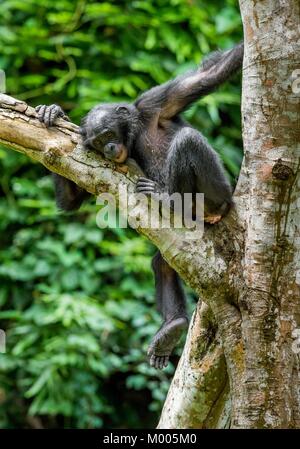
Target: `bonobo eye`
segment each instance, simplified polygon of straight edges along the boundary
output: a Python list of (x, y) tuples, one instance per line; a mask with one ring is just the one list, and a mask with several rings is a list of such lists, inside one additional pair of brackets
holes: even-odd
[(113, 130), (105, 129), (97, 133), (95, 137), (91, 140), (93, 140), (93, 146), (98, 149), (105, 146), (108, 142), (112, 142), (116, 140), (116, 135)]
[(99, 147), (103, 146), (103, 142), (101, 136), (96, 136), (93, 140), (92, 138), (93, 146), (95, 147)]
[(115, 133), (111, 130), (106, 129), (101, 132), (99, 137), (101, 138), (102, 142), (106, 142), (115, 138)]

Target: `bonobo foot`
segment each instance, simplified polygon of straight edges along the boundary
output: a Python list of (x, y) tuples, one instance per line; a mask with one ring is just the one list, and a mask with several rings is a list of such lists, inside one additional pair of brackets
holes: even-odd
[(160, 194), (161, 192), (159, 185), (155, 182), (149, 179), (144, 177), (140, 177), (137, 182), (136, 187), (136, 192), (138, 193), (142, 193), (146, 195)]
[(214, 224), (218, 223), (222, 218), (226, 216), (230, 209), (232, 205), (233, 204), (226, 201), (225, 201), (218, 210), (214, 213), (205, 212), (204, 217), (204, 221), (205, 223)]
[(219, 222), (222, 218), (222, 215), (218, 214), (220, 215), (206, 215), (204, 218), (204, 222), (210, 224), (215, 224)]
[(66, 115), (60, 106), (53, 104), (49, 106), (43, 105), (38, 105), (35, 109), (38, 114), (38, 118), (40, 122), (45, 124), (48, 127), (53, 126), (56, 119), (58, 118), (62, 118), (66, 120), (69, 120), (68, 116)]
[(162, 369), (162, 368), (167, 366), (171, 352), (176, 345), (182, 333), (188, 326), (188, 321), (186, 317), (180, 317), (169, 322), (165, 322), (156, 334), (150, 344), (148, 351), (148, 355), (150, 358), (150, 365), (158, 369)]

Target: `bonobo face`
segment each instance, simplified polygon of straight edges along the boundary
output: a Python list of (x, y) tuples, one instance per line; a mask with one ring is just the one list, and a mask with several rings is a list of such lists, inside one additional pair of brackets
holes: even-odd
[(81, 132), (85, 146), (100, 152), (108, 159), (119, 163), (123, 163), (127, 159), (129, 151), (128, 144), (129, 144), (130, 124), (130, 118), (135, 109), (134, 106), (127, 104), (105, 104), (103, 105), (99, 105), (92, 109), (82, 121)]

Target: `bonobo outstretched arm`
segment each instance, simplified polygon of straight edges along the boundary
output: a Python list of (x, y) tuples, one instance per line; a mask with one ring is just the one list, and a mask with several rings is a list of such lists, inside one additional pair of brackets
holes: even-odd
[(148, 115), (153, 115), (154, 110), (159, 112), (159, 120), (166, 120), (170, 119), (184, 110), (194, 101), (200, 97), (211, 92), (233, 75), (236, 71), (242, 67), (244, 48), (243, 42), (230, 50), (223, 52), (216, 52), (211, 54), (201, 65), (196, 71), (180, 76), (159, 86), (153, 88), (141, 95), (135, 102), (136, 107), (142, 112)]

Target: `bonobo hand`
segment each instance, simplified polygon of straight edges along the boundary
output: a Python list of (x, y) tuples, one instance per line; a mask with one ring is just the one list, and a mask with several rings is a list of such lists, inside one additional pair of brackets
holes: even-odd
[(38, 118), (40, 122), (45, 124), (48, 127), (53, 126), (57, 118), (62, 118), (69, 121), (68, 117), (64, 112), (61, 107), (55, 104), (49, 105), (51, 106), (41, 105), (37, 106), (35, 109), (38, 114)]
[(149, 179), (144, 177), (140, 177), (137, 182), (136, 187), (136, 192), (138, 193), (142, 193), (146, 195), (148, 195), (161, 194), (162, 192), (158, 184), (155, 182)]

